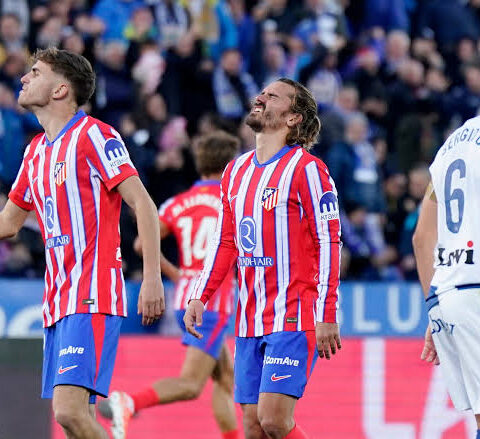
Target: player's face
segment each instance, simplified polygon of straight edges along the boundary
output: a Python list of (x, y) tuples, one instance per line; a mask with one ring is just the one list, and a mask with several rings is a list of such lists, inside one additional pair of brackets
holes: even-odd
[(292, 101), (295, 91), (294, 87), (288, 84), (281, 82), (274, 82), (266, 87), (255, 100), (251, 111), (245, 121), (247, 125), (251, 127), (254, 132), (267, 132), (275, 131), (287, 126), (287, 119), (291, 114), (291, 107)]
[(44, 107), (50, 102), (55, 86), (57, 86), (58, 80), (57, 75), (54, 73), (49, 65), (41, 61), (37, 61), (32, 67), (30, 71), (21, 78), (21, 81), (23, 86), (19, 94), (18, 103), (23, 107), (29, 109), (36, 107)]

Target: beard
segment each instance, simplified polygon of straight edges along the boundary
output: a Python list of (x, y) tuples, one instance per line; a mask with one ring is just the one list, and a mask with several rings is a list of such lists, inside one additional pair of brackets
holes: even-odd
[(257, 118), (255, 114), (251, 113), (246, 117), (245, 122), (245, 124), (251, 128), (255, 133), (257, 133), (261, 132), (264, 126), (262, 119), (263, 118)]
[(263, 111), (265, 112), (259, 115), (255, 113), (249, 113), (245, 120), (245, 124), (251, 128), (256, 134), (263, 131), (267, 128), (271, 130), (277, 130), (281, 128), (285, 123), (284, 118), (288, 115), (289, 111), (285, 111), (277, 115), (273, 114), (268, 111)]

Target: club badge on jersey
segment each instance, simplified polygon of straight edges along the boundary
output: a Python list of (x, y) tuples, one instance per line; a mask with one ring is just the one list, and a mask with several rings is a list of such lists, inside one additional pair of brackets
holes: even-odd
[(55, 181), (58, 186), (62, 185), (65, 180), (66, 180), (67, 174), (67, 167), (64, 160), (63, 162), (58, 162), (55, 164), (54, 171), (54, 175)]
[(264, 208), (268, 211), (269, 211), (276, 207), (278, 203), (278, 199), (279, 195), (278, 188), (276, 188), (266, 187), (263, 192), (262, 197), (262, 204)]

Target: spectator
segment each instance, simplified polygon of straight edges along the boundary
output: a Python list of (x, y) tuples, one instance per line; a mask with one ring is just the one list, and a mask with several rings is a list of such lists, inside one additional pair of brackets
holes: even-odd
[(165, 55), (166, 69), (159, 90), (165, 98), (170, 114), (184, 116), (189, 122), (188, 129), (190, 133), (195, 132), (199, 118), (203, 113), (215, 110), (212, 85), (212, 73), (214, 66), (211, 60), (203, 59), (201, 42), (195, 36), (192, 31), (181, 37), (175, 47), (168, 49)]
[(340, 205), (343, 207), (345, 203), (355, 202), (361, 205), (369, 213), (377, 213), (384, 212), (385, 207), (382, 186), (381, 176), (373, 146), (367, 141), (368, 121), (362, 113), (354, 113), (346, 119), (345, 140), (334, 145), (327, 155), (327, 164), (338, 188)]
[(20, 20), (16, 14), (12, 13), (8, 13), (0, 16), (0, 66), (2, 65), (9, 54), (19, 52), (24, 52), (28, 55), (28, 51), (23, 36)]
[(418, 23), (418, 31), (421, 33), (427, 30), (432, 30), (436, 40), (442, 53), (452, 52), (455, 46), (461, 38), (468, 37), (477, 40), (479, 36), (479, 30), (476, 24), (476, 18), (472, 10), (467, 9), (460, 0), (452, 0), (446, 2), (442, 0), (433, 0), (428, 2), (424, 2), (420, 7), (420, 11)]
[(295, 29), (294, 34), (302, 40), (306, 48), (310, 50), (314, 48), (318, 43), (333, 51), (338, 51), (346, 45), (347, 39), (347, 27), (344, 15), (328, 7), (326, 0), (305, 0), (307, 18), (301, 21)]
[(344, 140), (345, 125), (347, 120), (351, 115), (359, 110), (359, 95), (355, 86), (347, 84), (340, 89), (336, 100), (333, 107), (321, 113), (320, 118), (322, 124), (322, 128), (320, 134), (320, 142), (315, 148), (315, 153), (321, 157), (325, 157), (331, 147)]
[(379, 76), (383, 83), (388, 85), (397, 79), (397, 69), (403, 62), (409, 58), (409, 53), (411, 41), (407, 33), (397, 30), (388, 33), (385, 44), (385, 56), (379, 71)]
[(379, 27), (388, 32), (395, 30), (401, 30), (407, 32), (409, 28), (409, 22), (407, 13), (406, 2), (405, 0), (366, 0), (364, 8), (364, 26), (366, 29), (370, 29), (374, 27)]
[[(101, 37), (104, 42), (107, 42), (113, 40), (124, 40), (124, 31), (132, 15), (136, 9), (143, 6), (143, 1), (139, 0), (100, 0), (93, 6), (92, 15), (95, 20), (82, 23), (90, 31), (98, 30), (102, 27)], [(100, 20), (101, 25), (97, 20)]]
[(330, 108), (335, 101), (342, 83), (342, 80), (337, 70), (337, 56), (335, 52), (326, 50), (322, 45), (318, 45), (313, 52), (311, 61), (299, 71), (299, 81), (305, 84), (310, 89), (316, 100), (318, 106), (321, 111)]
[(162, 50), (166, 50), (177, 45), (182, 35), (183, 35), (190, 29), (191, 21), (190, 16), (187, 9), (182, 6), (178, 0), (160, 0), (154, 4), (154, 12), (156, 21), (158, 28), (159, 40), (159, 44)]
[(239, 123), (244, 114), (249, 111), (251, 104), (251, 99), (258, 93), (258, 89), (251, 76), (242, 70), (242, 60), (241, 55), (237, 49), (231, 49), (223, 52), (219, 65), (216, 69), (213, 76), (213, 89), (218, 112), (224, 117), (231, 119)]
[(125, 63), (126, 47), (122, 41), (111, 41), (103, 45), (103, 50), (98, 49), (97, 54), (98, 61), (95, 67), (97, 75), (97, 86), (95, 98), (96, 109), (101, 118), (107, 123), (117, 127), (120, 120), (123, 115), (131, 110), (135, 95), (131, 75)]

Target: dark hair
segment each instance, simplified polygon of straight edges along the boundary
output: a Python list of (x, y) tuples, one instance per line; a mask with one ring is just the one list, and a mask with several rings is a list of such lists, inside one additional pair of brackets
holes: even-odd
[(93, 94), (95, 87), (95, 74), (89, 61), (84, 57), (78, 54), (65, 50), (58, 49), (54, 47), (50, 47), (46, 49), (38, 49), (33, 56), (33, 62), (41, 61), (49, 65), (54, 72), (59, 74), (69, 81), (72, 86), (77, 105), (80, 106), (88, 102)]
[(281, 78), (277, 81), (290, 85), (295, 88), (295, 93), (292, 97), (292, 102), (290, 110), (294, 113), (302, 115), (302, 121), (291, 129), (287, 136), (286, 143), (289, 145), (300, 144), (304, 149), (309, 150), (315, 144), (322, 125), (318, 116), (317, 104), (311, 92), (304, 86), (298, 82), (288, 78)]
[(237, 137), (220, 130), (216, 130), (199, 138), (196, 143), (194, 152), (195, 158), (195, 163), (197, 171), (201, 176), (208, 176), (214, 174), (221, 173), (229, 162), (233, 159), (239, 150), (240, 141)]

